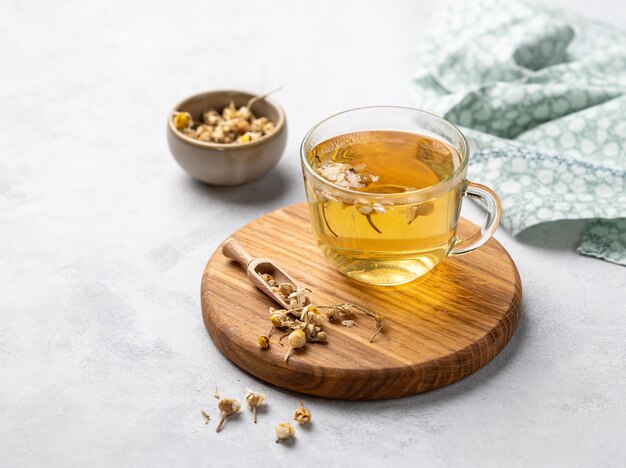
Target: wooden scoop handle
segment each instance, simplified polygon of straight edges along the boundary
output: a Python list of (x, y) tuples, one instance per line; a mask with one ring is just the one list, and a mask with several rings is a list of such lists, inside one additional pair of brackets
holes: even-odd
[(224, 242), (222, 246), (222, 251), (225, 256), (239, 263), (242, 267), (247, 268), (250, 262), (255, 259), (253, 258), (236, 239), (231, 237)]

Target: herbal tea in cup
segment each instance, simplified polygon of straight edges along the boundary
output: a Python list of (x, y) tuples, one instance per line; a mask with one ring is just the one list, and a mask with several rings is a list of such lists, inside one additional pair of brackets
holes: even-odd
[[(497, 227), (500, 215), (500, 206), (496, 195), (488, 188), (465, 180), (468, 159), (467, 144), (459, 130), (448, 122), (432, 114), (414, 109), (395, 107), (371, 107), (342, 112), (320, 123), (307, 134), (302, 145), (302, 163), (313, 231), (322, 251), (338, 270), (359, 281), (376, 285), (396, 285), (410, 282), (432, 269), (447, 255), (465, 253), (478, 247), (489, 239)], [(488, 209), (487, 226), (466, 241), (457, 239), (456, 230), (460, 214), (461, 198), (465, 195), (480, 199)]]

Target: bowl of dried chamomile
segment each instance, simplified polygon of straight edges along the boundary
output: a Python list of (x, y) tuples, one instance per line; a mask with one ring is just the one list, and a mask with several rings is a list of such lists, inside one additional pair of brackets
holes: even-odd
[(268, 97), (269, 93), (257, 95), (248, 92), (232, 90), (217, 90), (194, 95), (182, 101), (175, 106), (168, 117), (167, 133), (170, 150), (178, 164), (193, 178), (209, 184), (225, 186), (240, 185), (258, 178), (273, 168), (281, 157), (286, 145), (287, 133), (287, 125), (285, 115), (280, 105)]

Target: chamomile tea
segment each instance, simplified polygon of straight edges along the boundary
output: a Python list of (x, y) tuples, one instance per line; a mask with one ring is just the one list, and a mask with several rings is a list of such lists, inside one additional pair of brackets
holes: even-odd
[[(324, 253), (340, 271), (358, 280), (371, 284), (388, 285), (406, 283), (429, 271), (445, 257), (454, 245), (463, 185), (451, 184), (449, 190), (424, 190), (452, 177), (461, 163), (459, 152), (447, 142), (433, 135), (383, 130), (354, 132), (332, 137), (314, 146), (306, 156), (308, 164), (319, 177), (304, 177), (310, 207), (313, 230)], [(433, 196), (424, 197), (426, 191)]]

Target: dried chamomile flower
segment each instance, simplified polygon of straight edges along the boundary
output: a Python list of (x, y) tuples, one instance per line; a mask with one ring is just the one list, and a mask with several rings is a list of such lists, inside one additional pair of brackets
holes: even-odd
[(269, 338), (267, 335), (262, 335), (260, 336), (259, 336), (257, 341), (257, 345), (261, 350), (265, 350), (269, 348), (270, 347), (270, 343)]
[(250, 129), (250, 123), (246, 120), (242, 118), (239, 118), (234, 121), (233, 122), (233, 126), (234, 130), (237, 134), (241, 134), (243, 133), (244, 135), (248, 133)]
[(257, 408), (265, 403), (266, 397), (263, 393), (255, 392), (248, 390), (245, 396), (245, 398), (253, 414), (253, 420), (255, 424), (257, 421)]
[(336, 322), (340, 317), (340, 312), (338, 309), (334, 308), (329, 308), (326, 312), (326, 316), (328, 321), (332, 323)]
[(280, 283), (279, 287), (279, 291), (283, 296), (287, 297), (291, 294), (296, 290), (295, 286), (289, 283)]
[(303, 310), (303, 312), (308, 312), (316, 316), (319, 316), (320, 312), (318, 308), (314, 305), (311, 304), (311, 305), (306, 306)]
[(303, 329), (306, 335), (306, 340), (309, 342), (326, 342), (328, 338), (326, 333), (318, 326), (316, 326), (312, 323), (308, 323)]
[(190, 113), (186, 112), (176, 112), (174, 115), (174, 123), (175, 127), (179, 130), (185, 129), (193, 127), (194, 121), (193, 123), (193, 118)]
[(323, 331), (318, 331), (317, 333), (317, 337), (316, 341), (319, 342), (327, 342), (328, 338), (327, 333)]
[(302, 347), (306, 344), (306, 335), (304, 331), (299, 329), (296, 329), (290, 333), (288, 338), (288, 342), (290, 346), (284, 358), (284, 362), (287, 362), (294, 349)]
[(322, 163), (318, 155), (315, 155), (318, 161), (318, 164), (315, 169), (322, 177), (329, 181), (342, 186), (353, 189), (363, 189), (373, 182), (377, 181), (380, 177), (373, 175), (358, 172), (365, 168), (365, 165), (361, 164), (354, 166), (344, 162), (336, 162), (337, 160), (348, 161), (352, 158), (345, 151), (340, 154), (337, 153), (331, 157), (332, 162), (326, 162)]
[(271, 286), (277, 285), (276, 284), (276, 282), (273, 276), (273, 275), (265, 273), (261, 275), (262, 279)]
[(361, 214), (366, 216), (371, 215), (375, 213), (379, 213), (382, 214), (386, 213), (386, 208), (382, 205), (379, 203), (374, 203), (370, 205), (365, 205), (359, 206), (357, 207), (357, 211)]
[(218, 407), (221, 413), (221, 418), (216, 428), (216, 432), (220, 432), (225, 421), (226, 417), (236, 413), (240, 410), (241, 406), (238, 400), (228, 398), (223, 398), (218, 403)]
[(305, 307), (301, 310), (299, 320), (304, 323), (311, 323), (320, 326), (323, 324), (323, 320), (319, 312), (318, 308), (313, 305), (310, 305)]
[(374, 213), (374, 210), (372, 206), (368, 205), (364, 205), (362, 206), (358, 206), (357, 209), (358, 212), (363, 215), (366, 216), (370, 215)]
[(245, 133), (245, 134), (238, 137), (236, 141), (239, 143), (247, 143), (251, 141), (251, 138), (249, 133)]
[(249, 108), (247, 106), (243, 106), (239, 108), (239, 116), (244, 119), (249, 120), (254, 117), (253, 116), (253, 115)]
[(274, 123), (270, 121), (269, 121), (262, 127), (262, 131), (264, 134), (268, 134), (274, 131), (275, 127)]
[(225, 119), (231, 119), (238, 116), (237, 113), (237, 109), (233, 101), (231, 101), (229, 105), (230, 106), (225, 107), (222, 112), (222, 117)]
[(203, 117), (202, 118), (204, 123), (215, 127), (219, 122), (223, 120), (221, 116), (217, 111), (213, 110), (209, 110), (209, 111), (203, 113)]
[(202, 415), (205, 419), (205, 425), (207, 425), (210, 419), (210, 416), (208, 412), (204, 410), (202, 410), (201, 413)]
[(287, 422), (287, 423), (280, 424), (275, 427), (276, 442), (285, 441), (291, 439), (295, 436), (295, 430), (291, 424)]
[(345, 320), (354, 317), (354, 313), (352, 312), (350, 304), (335, 304), (337, 305), (325, 306), (327, 320), (332, 323), (339, 321), (341, 319)]
[(294, 420), (300, 425), (305, 425), (309, 423), (311, 419), (311, 414), (309, 410), (305, 407), (301, 399), (300, 402), (300, 406), (296, 411), (294, 416)]
[(289, 303), (290, 308), (296, 308), (304, 306), (311, 292), (309, 289), (303, 288), (298, 287), (297, 290), (288, 295)]
[(340, 182), (344, 180), (346, 171), (348, 170), (350, 166), (346, 164), (340, 163), (336, 163), (328, 162), (318, 166), (317, 169), (318, 173), (325, 179), (331, 182)]
[(375, 329), (374, 333), (370, 339), (370, 343), (373, 342), (374, 338), (382, 331), (383, 331), (383, 322), (384, 316), (379, 314), (374, 315), (375, 325)]
[(370, 204), (357, 205), (356, 208), (357, 212), (366, 217), (367, 220), (370, 225), (377, 233), (382, 234), (382, 232), (376, 225), (371, 218), (375, 214), (382, 214), (386, 213), (386, 208), (379, 203), (374, 203)]
[(386, 213), (386, 208), (382, 205), (379, 203), (373, 203), (372, 206), (375, 212), (382, 214)]
[(251, 129), (252, 131), (261, 132), (263, 131), (263, 127), (270, 121), (267, 117), (262, 117), (258, 118), (252, 119), (251, 125)]
[(407, 212), (407, 224), (411, 224), (417, 217), (422, 216), (426, 216), (432, 213), (434, 209), (434, 205), (431, 201), (418, 204), (410, 206)]
[(211, 134), (210, 132), (206, 132), (198, 133), (196, 132), (195, 136), (198, 140), (208, 142), (211, 140)]
[(270, 308), (270, 320), (275, 327), (278, 328), (290, 327), (295, 323), (291, 319), (286, 310), (283, 309), (275, 310), (272, 308)]
[(374, 177), (367, 174), (358, 174), (354, 168), (349, 168), (345, 173), (345, 177), (342, 178), (344, 182), (349, 188), (356, 189), (362, 189), (366, 187), (374, 181)]

